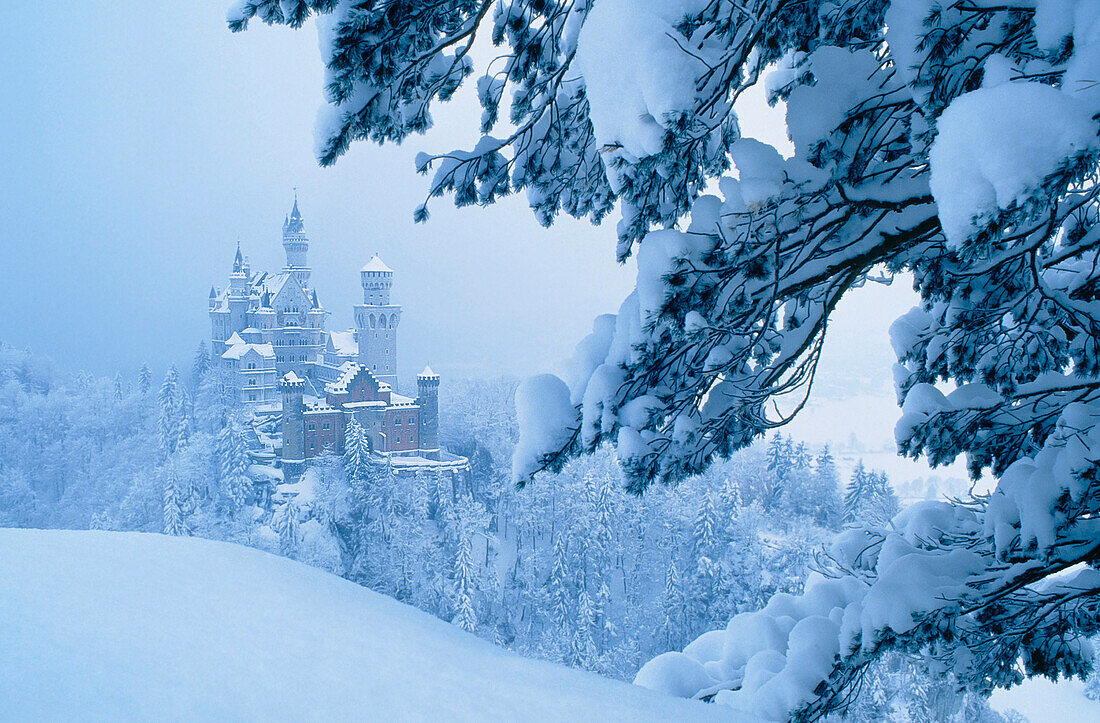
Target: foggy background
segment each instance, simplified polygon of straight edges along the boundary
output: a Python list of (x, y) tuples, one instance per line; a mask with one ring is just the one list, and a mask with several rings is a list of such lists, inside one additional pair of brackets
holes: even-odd
[(7, 42), (0, 46), (1, 133), (5, 154), (0, 182), (0, 210), (5, 221), (0, 338), (51, 356), (63, 367), (103, 374), (130, 373), (146, 361), (156, 370), (189, 357), (209, 332), (206, 301), (211, 283), (224, 288), (238, 238), (254, 270), (282, 268), (281, 224), (296, 185), (308, 235), (313, 279), (333, 330), (352, 326), (351, 305), (361, 301), (358, 270), (376, 251), (396, 272), (394, 301), (405, 306), (400, 333), (401, 372), (414, 373), (429, 361), (445, 374), (527, 373), (545, 360), (567, 356), (597, 314), (615, 310), (632, 285), (633, 272), (614, 263), (614, 220), (600, 228), (566, 218), (549, 230), (538, 227), (520, 196), (492, 207), (455, 210), (447, 198), (435, 200), (429, 224), (413, 225), (412, 210), (426, 195), (428, 178), (415, 174), (413, 159), (418, 150), (447, 151), (475, 141), (480, 109), (469, 95), (436, 111), (439, 129), (396, 148), (358, 144), (333, 168), (321, 169), (313, 158), (313, 120), (321, 102), (322, 69), (313, 26), (297, 31), (255, 23), (247, 33), (230, 34), (223, 19), (230, 0), (205, 0), (185, 3), (99, 2), (9, 7)]
[[(130, 377), (146, 362), (158, 377), (170, 362), (187, 366), (198, 342), (209, 338), (207, 296), (211, 284), (224, 288), (238, 239), (254, 270), (282, 268), (281, 224), (296, 186), (308, 234), (314, 283), (334, 331), (352, 326), (351, 306), (361, 300), (358, 269), (376, 252), (396, 271), (393, 299), (405, 308), (399, 335), (399, 371), (405, 379), (429, 363), (444, 376), (522, 375), (558, 368), (600, 313), (614, 312), (633, 285), (634, 268), (614, 262), (614, 213), (599, 227), (563, 216), (548, 230), (537, 225), (521, 195), (485, 208), (454, 209), (449, 198), (434, 199), (428, 224), (414, 225), (411, 212), (426, 196), (428, 179), (415, 173), (413, 159), (418, 151), (443, 152), (475, 144), (480, 113), (470, 84), (452, 102), (435, 106), (436, 128), (397, 147), (358, 143), (331, 168), (320, 169), (313, 156), (313, 122), (322, 99), (322, 67), (312, 24), (298, 31), (254, 23), (245, 33), (231, 34), (223, 21), (229, 0), (157, 4), (125, 0), (8, 7), (6, 42), (0, 45), (0, 130), (4, 151), (0, 184), (0, 212), (5, 223), (0, 281), (0, 340), (50, 356), (64, 369)], [(888, 288), (872, 284), (849, 295), (834, 317), (811, 403), (788, 431), (813, 444), (840, 442), (905, 476), (928, 468), (896, 459), (891, 431), (898, 414), (890, 382), (893, 359), (886, 330), (914, 302), (906, 278)], [(788, 150), (781, 109), (769, 109), (757, 95), (739, 112), (744, 132)]]

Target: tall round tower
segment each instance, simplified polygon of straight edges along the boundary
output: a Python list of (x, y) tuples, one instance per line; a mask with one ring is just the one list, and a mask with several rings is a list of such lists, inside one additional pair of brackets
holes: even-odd
[(394, 392), (398, 389), (397, 370), (397, 333), (402, 306), (389, 303), (395, 273), (376, 255), (361, 269), (361, 282), (363, 290), (363, 304), (355, 305), (355, 318), (358, 340), (358, 362), (373, 373), (379, 380), (390, 384)]
[(286, 270), (292, 272), (303, 287), (308, 286), (310, 274), (307, 258), (309, 241), (304, 231), (304, 223), (298, 207), (296, 196), (289, 216), (284, 220), (283, 231), (283, 244), (286, 255)]
[(420, 455), (428, 459), (440, 460), (440, 449), (438, 427), (438, 393), (440, 378), (428, 365), (417, 377), (419, 413), (419, 425), (418, 432)]
[(290, 482), (296, 479), (302, 473), (305, 464), (304, 413), (304, 381), (292, 371), (284, 375), (279, 382), (279, 388), (282, 395), (282, 466), (285, 480)]
[(251, 278), (248, 262), (242, 255), (239, 242), (238, 243), (231, 273), (229, 277), (229, 287), (227, 293), (227, 303), (230, 313), (229, 326), (223, 339), (228, 338), (233, 332), (241, 330), (247, 326), (247, 313), (249, 305), (250, 285)]

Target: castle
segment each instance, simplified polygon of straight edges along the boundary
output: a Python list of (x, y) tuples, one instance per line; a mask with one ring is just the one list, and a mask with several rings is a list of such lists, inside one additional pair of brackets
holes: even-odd
[(326, 331), (327, 311), (319, 301), (307, 260), (309, 241), (296, 197), (290, 214), (284, 219), (282, 237), (287, 263), (279, 273), (253, 272), (238, 246), (226, 289), (211, 288), (209, 298), (212, 347), (240, 402), (261, 419), (280, 417), (279, 434), (271, 436), (270, 448), (288, 478), (299, 475), (309, 459), (328, 451), (343, 453), (345, 428), (353, 417), (366, 429), (373, 451), (386, 458), (396, 473), (428, 470), (458, 472), (468, 468), (468, 460), (440, 449), (438, 429), (438, 376), (429, 367), (417, 376), (417, 397), (398, 394), (397, 335), (402, 306), (390, 303), (394, 272), (376, 255), (359, 271), (364, 303), (354, 305), (355, 328), (340, 332)]

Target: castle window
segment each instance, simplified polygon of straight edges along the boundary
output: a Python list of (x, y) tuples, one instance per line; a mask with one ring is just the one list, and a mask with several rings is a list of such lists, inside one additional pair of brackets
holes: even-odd
[(402, 420), (401, 418), (397, 418), (395, 421), (395, 424), (398, 425), (402, 425)]
[(254, 401), (256, 400), (256, 396), (254, 393), (250, 393), (252, 394), (249, 394), (249, 399), (250, 401)]
[(316, 427), (315, 423), (309, 423), (308, 426), (308, 430), (311, 431), (315, 431)]
[(324, 424), (323, 422), (322, 429), (325, 430), (329, 430), (330, 428), (330, 423), (326, 422)]

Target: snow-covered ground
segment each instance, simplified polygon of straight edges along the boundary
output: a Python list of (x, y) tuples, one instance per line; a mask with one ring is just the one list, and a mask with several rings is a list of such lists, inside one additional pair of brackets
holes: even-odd
[(701, 703), (667, 697), (634, 686), (512, 654), (412, 608), (305, 565), (232, 544), (138, 533), (0, 529), (0, 720), (84, 720), (716, 720), (730, 712)]

